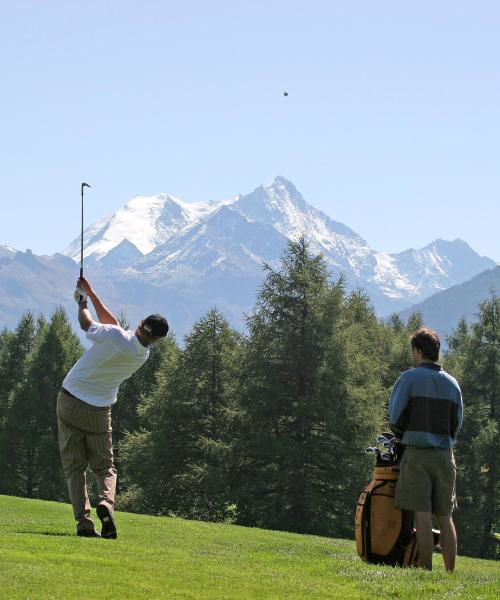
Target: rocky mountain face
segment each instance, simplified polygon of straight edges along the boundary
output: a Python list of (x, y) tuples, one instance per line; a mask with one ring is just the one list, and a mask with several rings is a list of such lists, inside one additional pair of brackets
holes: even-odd
[[(461, 240), (452, 241), (436, 240), (424, 248), (391, 255), (373, 250), (365, 240), (344, 224), (335, 221), (305, 201), (293, 184), (282, 177), (276, 177), (269, 185), (256, 188), (253, 192), (220, 202), (190, 204), (166, 194), (149, 197), (136, 196), (114, 214), (89, 227), (84, 233), (84, 252), (86, 273), (100, 291), (106, 290), (106, 302), (134, 322), (149, 312), (164, 312), (169, 315), (174, 329), (181, 335), (212, 306), (217, 306), (235, 326), (243, 327), (243, 314), (251, 308), (264, 275), (262, 264), (276, 267), (288, 239), (295, 240), (304, 234), (310, 242), (312, 250), (323, 254), (334, 277), (344, 274), (349, 288), (364, 288), (381, 316), (402, 310), (438, 292), (460, 283), (495, 265), (494, 261), (480, 256)], [(0, 245), (0, 324), (12, 326), (24, 307), (48, 311), (47, 307), (71, 297), (80, 254), (80, 239), (76, 238), (59, 256), (37, 258)], [(52, 271), (56, 280), (49, 293), (38, 281), (44, 268)], [(31, 275), (16, 265), (30, 260), (33, 268)], [(52, 281), (45, 272), (46, 281)]]

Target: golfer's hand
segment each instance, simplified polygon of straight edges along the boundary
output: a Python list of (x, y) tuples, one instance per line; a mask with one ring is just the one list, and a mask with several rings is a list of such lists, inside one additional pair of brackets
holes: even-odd
[(80, 288), (86, 295), (90, 295), (92, 293), (92, 289), (90, 284), (84, 277), (80, 277), (77, 282), (77, 288)]
[(87, 302), (87, 295), (85, 291), (79, 287), (76, 287), (74, 295), (75, 300), (79, 306), (82, 302)]

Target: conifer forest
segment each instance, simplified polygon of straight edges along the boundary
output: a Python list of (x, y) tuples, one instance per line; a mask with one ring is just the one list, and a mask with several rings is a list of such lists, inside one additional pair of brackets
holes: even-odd
[[(118, 509), (153, 515), (167, 515), (351, 539), (354, 531), (354, 511), (360, 491), (371, 479), (374, 459), (363, 452), (387, 426), (387, 406), (392, 387), (401, 372), (411, 367), (409, 337), (423, 323), (419, 313), (404, 321), (396, 315), (382, 321), (376, 315), (368, 297), (359, 291), (348, 293), (342, 279), (332, 280), (322, 257), (313, 254), (304, 238), (289, 243), (276, 270), (264, 265), (266, 275), (242, 333), (232, 329), (217, 307), (210, 307), (182, 341), (170, 336), (153, 348), (146, 364), (121, 386), (117, 403), (112, 407), (115, 460), (119, 476)], [(63, 378), (85, 349), (60, 308), (48, 317), (25, 312), (14, 330), (0, 331), (0, 494), (59, 501), (69, 501), (58, 449), (56, 401)], [(446, 343), (440, 364), (460, 382), (464, 403), (464, 422), (456, 447), (458, 508), (455, 513), (460, 553), (485, 558), (499, 558), (500, 506), (500, 298), (493, 292), (478, 308), (474, 322), (460, 321)]]

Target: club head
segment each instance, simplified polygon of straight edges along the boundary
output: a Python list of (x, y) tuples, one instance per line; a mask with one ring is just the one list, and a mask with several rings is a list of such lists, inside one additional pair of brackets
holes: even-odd
[(388, 438), (384, 435), (382, 434), (377, 437), (377, 442), (379, 443), (386, 444), (384, 443), (388, 441)]
[(388, 462), (392, 461), (392, 458), (390, 454), (385, 452), (384, 452), (380, 454), (380, 458), (385, 462)]
[(373, 447), (369, 447), (365, 449), (365, 453), (369, 454), (370, 453), (376, 453), (380, 451), (377, 448)]
[(84, 187), (88, 187), (90, 188), (92, 187), (88, 184), (84, 182), (82, 182), (81, 186), (82, 190), (82, 192)]

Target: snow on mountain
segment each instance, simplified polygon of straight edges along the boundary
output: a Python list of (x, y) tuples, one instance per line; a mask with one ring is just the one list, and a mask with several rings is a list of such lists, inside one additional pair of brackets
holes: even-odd
[(495, 262), (485, 257), (481, 257), (465, 242), (461, 240), (447, 241), (439, 239), (419, 250), (411, 249), (398, 254), (391, 255), (384, 253), (376, 253), (377, 265), (372, 276), (368, 277), (368, 281), (378, 285), (387, 296), (394, 299), (410, 298), (416, 303), (424, 298), (462, 282), (466, 281), (480, 272), (495, 266)]
[(181, 231), (142, 259), (135, 263), (132, 268), (138, 273), (148, 276), (149, 281), (163, 281), (175, 279), (182, 279), (186, 280), (212, 276), (216, 273), (231, 276), (248, 276), (261, 277), (263, 262), (276, 263), (286, 244), (286, 238), (269, 225), (253, 222), (234, 210), (232, 206), (222, 205), (205, 219)]
[(492, 292), (498, 296), (500, 292), (500, 265), (482, 272), (463, 283), (455, 285), (430, 296), (420, 303), (412, 305), (411, 308), (399, 313), (402, 318), (406, 320), (415, 312), (420, 312), (426, 325), (436, 330), (440, 336), (441, 342), (445, 343), (446, 337), (456, 328), (460, 318), (465, 318), (469, 323), (477, 320), (477, 314), (479, 310), (479, 304), (491, 298)]
[(291, 182), (278, 175), (267, 187), (260, 186), (251, 193), (241, 197), (232, 204), (232, 208), (251, 220), (272, 226), (285, 237), (295, 241), (305, 233), (310, 242), (313, 250), (324, 254), (328, 262), (339, 269), (346, 269), (353, 272), (356, 276), (361, 276), (375, 265), (373, 253), (366, 241), (342, 223), (336, 222), (323, 213), (307, 203)]
[[(146, 289), (151, 299), (161, 292), (180, 299), (187, 319), (216, 302), (230, 313), (234, 323), (251, 307), (263, 277), (262, 262), (274, 265), (284, 250), (288, 239), (296, 240), (303, 234), (310, 242), (312, 251), (322, 253), (334, 276), (343, 273), (349, 289), (362, 288), (368, 293), (379, 314), (383, 316), (408, 307), (439, 291), (467, 280), (480, 272), (495, 266), (494, 261), (476, 254), (465, 242), (437, 240), (419, 250), (412, 249), (396, 254), (374, 251), (364, 239), (347, 226), (334, 220), (308, 203), (290, 181), (278, 175), (267, 185), (225, 201), (188, 203), (167, 194), (135, 197), (114, 214), (89, 227), (84, 233), (85, 264), (95, 275), (110, 278), (140, 305)], [(63, 253), (79, 262), (80, 241), (78, 237)]]
[[(84, 233), (84, 257), (91, 257), (95, 260), (100, 260), (125, 240), (131, 243), (144, 255), (163, 243), (180, 230), (202, 219), (218, 207), (219, 203), (188, 203), (167, 194), (161, 194), (154, 196), (136, 196), (110, 217), (105, 218), (88, 228)], [(63, 252), (78, 261), (80, 253), (80, 238), (76, 238)]]

